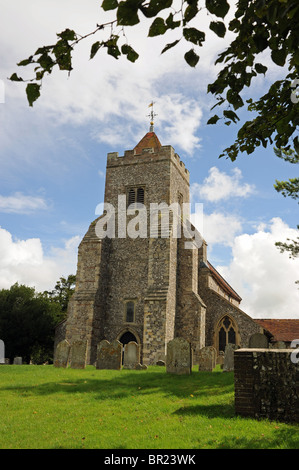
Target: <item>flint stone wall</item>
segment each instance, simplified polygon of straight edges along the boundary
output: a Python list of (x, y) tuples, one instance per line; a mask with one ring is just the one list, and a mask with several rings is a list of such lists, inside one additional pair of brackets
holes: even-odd
[(240, 415), (257, 418), (267, 418), (271, 420), (277, 420), (285, 422), (299, 422), (299, 363), (296, 364), (291, 361), (291, 353), (295, 351), (291, 349), (240, 349), (234, 352), (234, 361), (235, 369), (234, 373), (235, 383), (235, 412)]

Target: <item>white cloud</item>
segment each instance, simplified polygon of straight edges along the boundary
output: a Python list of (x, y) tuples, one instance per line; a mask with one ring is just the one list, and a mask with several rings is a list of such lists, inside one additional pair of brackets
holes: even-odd
[(218, 212), (214, 212), (210, 214), (191, 214), (191, 221), (199, 231), (208, 244), (211, 251), (211, 245), (216, 244), (221, 244), (227, 246), (232, 246), (234, 241), (235, 236), (242, 231), (242, 223), (240, 219), (236, 216), (232, 215), (228, 215)]
[(0, 212), (10, 213), (27, 214), (31, 213), (38, 210), (44, 210), (48, 209), (48, 205), (45, 200), (41, 197), (35, 196), (27, 196), (20, 192), (16, 192), (14, 195), (8, 196), (4, 196), (0, 195)]
[(242, 174), (241, 169), (235, 168), (231, 171), (232, 175), (222, 172), (216, 167), (212, 167), (209, 171), (209, 175), (204, 179), (203, 184), (195, 183), (191, 184), (191, 196), (193, 199), (197, 198), (211, 202), (216, 202), (235, 197), (247, 197), (254, 192), (254, 185), (242, 182)]
[(291, 228), (279, 218), (273, 218), (268, 226), (263, 225), (259, 227), (256, 233), (237, 236), (234, 240), (232, 250), (233, 258), (229, 266), (217, 266), (219, 271), (242, 297), (241, 308), (252, 317), (259, 318), (299, 318), (299, 290), (295, 282), (299, 277), (299, 258), (290, 260), (287, 253), (281, 254), (275, 245), (276, 241), (284, 241), (288, 238), (295, 239), (298, 235), (298, 231)]
[(45, 256), (40, 238), (35, 238), (24, 240), (14, 240), (12, 236), (7, 230), (0, 228), (0, 289), (4, 288), (8, 288), (16, 282), (30, 286), (35, 287), (37, 291), (52, 290), (57, 280), (62, 276), (66, 276), (69, 274), (76, 273), (77, 249), (80, 239), (77, 235), (66, 241), (63, 249), (53, 248), (49, 256)]

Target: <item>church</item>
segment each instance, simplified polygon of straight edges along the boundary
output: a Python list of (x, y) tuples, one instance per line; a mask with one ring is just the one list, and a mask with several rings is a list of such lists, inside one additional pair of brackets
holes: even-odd
[[(110, 341), (117, 340), (124, 344), (134, 341), (140, 345), (141, 362), (146, 365), (154, 364), (159, 360), (165, 360), (167, 342), (176, 337), (183, 337), (191, 343), (195, 362), (199, 350), (205, 346), (214, 346), (219, 354), (228, 342), (247, 348), (251, 334), (263, 332), (262, 326), (240, 309), (241, 298), (208, 260), (207, 243), (200, 235), (192, 224), (181, 217), (174, 219), (163, 229), (163, 209), (143, 236), (129, 236), (123, 228), (119, 230), (121, 219), (119, 208), (120, 195), (125, 206), (130, 206), (132, 214), (141, 206), (146, 210), (146, 220), (151, 221), (150, 208), (154, 204), (168, 207), (175, 203), (180, 207), (189, 204), (190, 198), (189, 172), (171, 145), (161, 145), (151, 123), (151, 128), (132, 150), (126, 150), (122, 157), (116, 152), (107, 154), (104, 204), (115, 209), (112, 228), (113, 236), (99, 236), (99, 227), (103, 229), (108, 227), (107, 212), (93, 221), (79, 246), (75, 291), (69, 303), (66, 321), (57, 326), (55, 343), (65, 338), (71, 343), (78, 340), (87, 340), (87, 364), (95, 364), (97, 345), (103, 339)], [(128, 226), (134, 215), (127, 215)], [(177, 225), (184, 228), (177, 236)], [(197, 245), (195, 238), (202, 240)]]

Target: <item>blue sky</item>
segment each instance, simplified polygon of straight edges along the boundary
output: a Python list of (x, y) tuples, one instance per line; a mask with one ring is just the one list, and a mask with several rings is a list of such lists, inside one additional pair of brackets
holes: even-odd
[[(182, 43), (161, 57), (160, 52), (166, 43), (176, 39), (175, 32), (165, 38), (146, 39), (146, 23), (127, 33), (129, 42), (141, 55), (135, 65), (122, 58), (117, 61), (101, 52), (92, 61), (88, 60), (91, 45), (97, 38), (82, 43), (74, 55), (74, 69), (69, 78), (65, 72), (55, 72), (44, 80), (41, 98), (29, 109), (23, 85), (9, 82), (7, 78), (14, 72), (29, 78), (29, 71), (16, 68), (16, 63), (32, 54), (39, 46), (54, 43), (56, 33), (70, 26), (82, 35), (93, 30), (96, 24), (110, 19), (100, 11), (98, 0), (91, 0), (88, 7), (81, 0), (46, 0), (10, 1), (0, 0), (1, 13), (0, 26), (0, 78), (4, 84), (5, 96), (0, 106), (0, 288), (7, 288), (15, 282), (34, 286), (40, 291), (53, 288), (58, 277), (76, 272), (78, 244), (94, 218), (96, 206), (104, 200), (106, 154), (117, 150), (121, 156), (128, 149), (132, 149), (149, 129), (148, 104), (154, 99), (156, 112), (155, 131), (163, 145), (172, 145), (190, 171), (190, 187), (193, 201), (203, 203), (203, 236), (207, 239), (209, 260), (227, 279), (243, 299), (242, 308), (255, 318), (298, 318), (299, 291), (294, 283), (298, 276), (299, 262), (279, 253), (274, 242), (297, 236), (298, 204), (279, 195), (272, 187), (276, 179), (283, 180), (294, 176), (294, 167), (276, 158), (272, 148), (260, 148), (250, 156), (243, 154), (234, 162), (217, 156), (233, 142), (239, 126), (219, 124), (207, 127), (206, 122), (212, 115), (213, 98), (206, 93), (206, 87), (217, 75), (213, 64), (217, 54), (227, 45), (231, 36), (227, 37), (225, 44), (211, 32), (207, 32), (207, 45), (195, 70), (185, 64), (183, 56), (188, 46)], [(266, 54), (260, 60), (269, 66), (268, 78), (259, 77), (253, 87), (245, 92), (245, 98), (261, 96), (271, 81), (281, 76), (283, 71), (273, 67)], [(240, 113), (242, 120), (251, 118), (245, 110)], [(203, 27), (209, 24), (202, 16)]]

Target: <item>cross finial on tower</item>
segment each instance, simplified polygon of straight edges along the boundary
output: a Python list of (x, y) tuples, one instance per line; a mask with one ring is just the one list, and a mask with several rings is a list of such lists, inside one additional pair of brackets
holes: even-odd
[(158, 115), (154, 113), (153, 105), (154, 107), (154, 103), (153, 101), (148, 105), (150, 106), (147, 106), (152, 108), (150, 114), (147, 116), (150, 117), (150, 132), (153, 132), (154, 130), (154, 117)]

